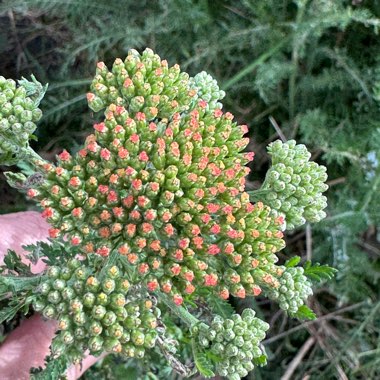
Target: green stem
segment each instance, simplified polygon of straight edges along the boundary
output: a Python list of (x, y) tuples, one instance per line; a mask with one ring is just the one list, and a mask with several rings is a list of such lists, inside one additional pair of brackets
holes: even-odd
[(35, 163), (38, 161), (46, 162), (46, 160), (44, 159), (39, 155), (29, 146), (28, 147), (23, 149), (22, 152), (22, 153), (27, 160), (28, 158), (28, 162), (32, 164), (33, 166), (37, 166), (36, 165)]
[(1, 287), (1, 286), (5, 286), (7, 291), (17, 292), (31, 289), (38, 285), (43, 277), (44, 276), (26, 277), (16, 276), (4, 275), (0, 275), (0, 286), (1, 291), (5, 290)]
[[(293, 44), (292, 55), (291, 59), (293, 67), (293, 71), (289, 79), (289, 119), (292, 123), (294, 117), (295, 109), (296, 82), (297, 72), (298, 70), (299, 48), (304, 39), (300, 38), (295, 32), (293, 39)], [(300, 3), (298, 9), (296, 20), (296, 25), (300, 25), (305, 11), (306, 5), (306, 1), (304, 4)]]
[(365, 197), (362, 207), (360, 209), (361, 212), (365, 211), (367, 208), (372, 199), (373, 195), (376, 194), (378, 186), (379, 186), (380, 182), (380, 175), (378, 175), (372, 187), (368, 192)]
[(262, 199), (262, 195), (264, 195), (270, 192), (270, 189), (258, 189), (256, 190), (246, 192), (250, 195), (251, 202), (252, 201), (257, 201)]
[(173, 313), (189, 326), (189, 328), (199, 323), (200, 321), (194, 316), (187, 311), (184, 307), (176, 305), (172, 299), (165, 294), (161, 292), (159, 292), (159, 297), (165, 304), (165, 305), (169, 307)]
[(269, 58), (282, 49), (289, 40), (289, 38), (285, 38), (271, 49), (264, 53), (249, 65), (239, 72), (225, 83), (222, 87), (223, 91), (228, 89), (234, 85), (244, 77), (254, 70), (257, 67), (263, 63)]

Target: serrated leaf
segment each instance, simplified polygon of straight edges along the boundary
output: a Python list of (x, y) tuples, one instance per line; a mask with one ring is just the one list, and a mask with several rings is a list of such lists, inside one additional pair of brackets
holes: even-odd
[(316, 319), (316, 315), (308, 306), (304, 305), (300, 306), (297, 312), (297, 313), (290, 315), (293, 317), (302, 320), (314, 320)]
[(199, 373), (206, 378), (210, 378), (214, 376), (213, 367), (212, 363), (209, 361), (204, 351), (203, 352), (194, 340), (193, 339), (192, 344), (194, 361), (197, 369), (198, 369)]
[(295, 256), (285, 262), (285, 266), (288, 268), (294, 267), (299, 264), (299, 263), (301, 259), (301, 257), (299, 256)]
[(229, 318), (235, 311), (234, 309), (228, 301), (224, 300), (219, 297), (212, 294), (209, 294), (207, 298), (207, 302), (209, 307), (214, 313), (218, 314), (224, 318)]
[(15, 298), (10, 300), (8, 305), (0, 310), (0, 324), (4, 322), (5, 321), (11, 321), (20, 310), (24, 315), (28, 313), (30, 305), (33, 301), (33, 297), (27, 297), (25, 296), (21, 298)]
[(16, 252), (12, 250), (8, 250), (8, 251), (4, 258), (4, 262), (5, 266), (1, 266), (0, 269), (0, 273), (4, 272), (5, 269), (8, 269), (10, 271), (15, 272), (21, 275), (29, 275), (31, 274), (30, 265), (25, 265), (27, 264), (23, 263), (20, 257)]
[(25, 305), (18, 306), (20, 305), (16, 305), (12, 306), (8, 306), (4, 308), (0, 311), (0, 323), (3, 323), (4, 321), (8, 321), (12, 320), (17, 313), (20, 308)]
[(305, 263), (304, 268), (304, 272), (305, 276), (309, 277), (311, 280), (319, 282), (325, 280), (330, 280), (333, 278), (337, 271), (336, 269), (331, 267), (327, 265), (321, 265), (318, 263), (312, 265), (310, 261), (309, 261)]
[(41, 280), (43, 276), (26, 277), (6, 275), (0, 275), (0, 294), (7, 292), (15, 293), (20, 292), (31, 290), (38, 285)]
[(31, 373), (31, 380), (60, 380), (66, 378), (65, 373), (69, 365), (67, 358), (63, 355), (58, 358), (54, 359), (51, 357), (47, 357), (45, 360), (46, 366), (43, 370), (40, 366), (40, 368), (32, 368)]
[(256, 365), (261, 367), (266, 365), (267, 363), (267, 356), (264, 354), (254, 359), (254, 362)]

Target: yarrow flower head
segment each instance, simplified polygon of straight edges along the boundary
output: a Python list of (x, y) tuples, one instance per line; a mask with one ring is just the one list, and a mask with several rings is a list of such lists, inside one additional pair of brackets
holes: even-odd
[(305, 302), (307, 298), (313, 294), (312, 289), (312, 285), (309, 279), (304, 274), (304, 269), (301, 267), (295, 267), (287, 268), (283, 266), (279, 266), (277, 272), (276, 286), (268, 286), (266, 294), (270, 299), (276, 300), (279, 304), (280, 308), (287, 312), (291, 316), (296, 315), (299, 309)]
[(265, 337), (265, 332), (269, 329), (269, 325), (255, 316), (255, 312), (251, 309), (244, 309), (242, 315), (234, 314), (229, 318), (225, 319), (218, 315), (214, 317), (210, 325), (201, 323), (193, 328), (193, 334), (201, 347), (213, 354), (212, 356), (215, 360), (214, 366), (216, 371), (220, 376), (224, 376), (231, 380), (238, 380), (243, 377), (247, 376), (248, 372), (253, 371), (255, 364), (260, 363), (261, 366), (266, 359), (265, 353), (259, 344)]
[(20, 151), (28, 146), (29, 140), (36, 128), (36, 123), (40, 120), (42, 113), (38, 107), (39, 99), (36, 99), (35, 95), (37, 91), (42, 91), (42, 86), (33, 78), (35, 82), (30, 82), (25, 79), (19, 81), (18, 87), (14, 80), (5, 78), (0, 75), (0, 164), (8, 165), (12, 165), (18, 162)]
[(206, 102), (209, 109), (221, 109), (223, 105), (219, 101), (225, 97), (225, 92), (219, 88), (217, 81), (210, 75), (204, 71), (202, 71), (190, 79), (190, 86), (197, 91), (196, 97)]
[(260, 200), (269, 205), (274, 210), (285, 216), (286, 224), (287, 229), (293, 229), (304, 224), (306, 221), (313, 222), (317, 222), (326, 217), (326, 213), (322, 210), (327, 207), (327, 198), (321, 194), (329, 188), (325, 182), (327, 178), (326, 168), (314, 162), (309, 161), (311, 156), (306, 147), (302, 144), (297, 145), (293, 139), (285, 143), (278, 140), (269, 145), (268, 152), (272, 159), (272, 167), (268, 170), (264, 184), (261, 190), (267, 190)]
[[(86, 350), (95, 355), (105, 352), (119, 353), (127, 357), (143, 358), (146, 350), (157, 346), (173, 367), (182, 374), (194, 374), (192, 367), (184, 365), (175, 358), (176, 345), (166, 328), (166, 320), (174, 327), (171, 312), (189, 327), (196, 368), (207, 377), (218, 374), (232, 380), (238, 380), (258, 365), (266, 363), (265, 353), (260, 344), (269, 325), (257, 318), (251, 308), (225, 318), (218, 316), (207, 320), (212, 308), (204, 305), (209, 301), (219, 305), (224, 315), (230, 315), (228, 305), (218, 298), (257, 296), (263, 295), (275, 300), (289, 315), (301, 318), (311, 318), (315, 315), (303, 304), (312, 293), (310, 279), (332, 278), (333, 270), (327, 267), (296, 267), (299, 257), (279, 266), (276, 253), (284, 247), (283, 233), (286, 228), (294, 228), (307, 221), (317, 221), (325, 216), (326, 199), (321, 193), (326, 190), (326, 169), (309, 160), (311, 156), (303, 145), (296, 145), (294, 141), (272, 143), (268, 149), (273, 162), (262, 188), (255, 192), (245, 193), (245, 179), (255, 153), (246, 151), (248, 126), (235, 123), (232, 113), (222, 111), (221, 100), (225, 95), (211, 76), (203, 72), (192, 78), (177, 65), (170, 66), (149, 48), (141, 54), (132, 49), (125, 60), (116, 59), (111, 69), (99, 61), (87, 100), (97, 119), (82, 148), (73, 155), (65, 150), (58, 155), (56, 165), (45, 161), (32, 151), (28, 143), (41, 112), (37, 107), (45, 89), (36, 81), (20, 80), (18, 88), (13, 81), (0, 78), (0, 151), (2, 163), (12, 164), (25, 154), (37, 172), (28, 178), (21, 173), (7, 173), (8, 182), (23, 190), (43, 208), (42, 215), (51, 225), (49, 232), (52, 244), (37, 251), (47, 255), (48, 269), (39, 277), (34, 277), (23, 296), (46, 318), (58, 320), (58, 333), (51, 345), (52, 358), (65, 356), (69, 362), (80, 362)], [(201, 307), (201, 321), (182, 306), (183, 302)]]
[(29, 195), (38, 200), (44, 209), (43, 215), (53, 226), (49, 233), (52, 238), (66, 235), (71, 243), (87, 253), (94, 252), (106, 258), (115, 249), (135, 266), (150, 291), (160, 290), (173, 296), (178, 305), (199, 287), (208, 287), (225, 299), (231, 294), (240, 297), (259, 294), (260, 287), (249, 272), (263, 254), (272, 255), (283, 247), (281, 219), (273, 217), (269, 208), (260, 203), (253, 206), (244, 190), (245, 177), (249, 170), (245, 165), (253, 159), (253, 153), (242, 153), (249, 140), (243, 137), (248, 128), (233, 121), (233, 115), (218, 108), (208, 108), (206, 103), (189, 84), (189, 78), (177, 65), (170, 67), (149, 49), (141, 55), (132, 50), (124, 62), (117, 58), (110, 72), (104, 63), (99, 63), (92, 87), (94, 92), (88, 95), (89, 105), (96, 111), (106, 106), (104, 121), (94, 124), (94, 133), (87, 138), (84, 147), (74, 157), (64, 150), (58, 157), (57, 166), (41, 163), (41, 169), (46, 179), (44, 185), (29, 191)]
[(124, 274), (122, 269), (117, 266), (108, 267), (104, 277), (76, 259), (72, 259), (63, 267), (51, 266), (46, 273), (47, 278), (36, 290), (36, 299), (34, 303), (34, 309), (39, 312), (46, 318), (58, 320), (58, 335), (54, 338), (51, 349), (53, 355), (57, 357), (64, 353), (74, 362), (81, 360), (86, 350), (93, 354), (97, 355), (104, 351), (123, 354), (124, 356), (142, 358), (145, 353), (145, 349), (153, 348), (158, 336), (157, 329), (157, 317), (160, 311), (144, 291), (134, 292)]

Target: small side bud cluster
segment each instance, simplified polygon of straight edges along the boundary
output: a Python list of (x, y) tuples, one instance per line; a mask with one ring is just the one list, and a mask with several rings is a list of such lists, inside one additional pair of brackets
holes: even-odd
[(277, 279), (279, 284), (276, 288), (270, 287), (265, 293), (268, 297), (278, 302), (281, 309), (287, 312), (291, 316), (296, 314), (300, 306), (304, 304), (307, 298), (313, 294), (312, 288), (312, 284), (304, 274), (304, 269), (301, 267), (293, 267), (289, 268), (283, 267), (278, 267), (283, 270), (282, 274)]
[(157, 321), (160, 311), (145, 294), (134, 294), (130, 290), (130, 284), (119, 267), (113, 266), (106, 269), (104, 276), (99, 273), (93, 273), (90, 267), (83, 265), (78, 259), (71, 259), (66, 266), (57, 267), (52, 265), (46, 272), (47, 279), (36, 289), (37, 297), (34, 303), (34, 309), (39, 312), (46, 318), (58, 320), (59, 333), (54, 339), (51, 346), (52, 354), (57, 357), (64, 353), (74, 362), (80, 361), (85, 351), (89, 350), (91, 354), (98, 355), (103, 352), (110, 352), (119, 353), (128, 357), (142, 358), (146, 350), (154, 347), (158, 335), (156, 329)]
[(19, 161), (16, 157), (21, 149), (27, 147), (30, 139), (36, 128), (36, 124), (40, 119), (42, 115), (41, 111), (37, 106), (35, 100), (29, 94), (26, 87), (22, 85), (17, 86), (16, 82), (11, 79), (6, 79), (0, 75), (0, 164), (9, 165), (13, 165)]
[(197, 91), (197, 98), (207, 102), (208, 104), (208, 109), (212, 110), (216, 109), (220, 109), (224, 106), (218, 101), (225, 97), (225, 92), (219, 88), (217, 81), (210, 75), (206, 72), (202, 71), (190, 79), (190, 86)]
[(281, 214), (285, 215), (287, 229), (293, 229), (304, 224), (306, 221), (313, 222), (318, 222), (326, 216), (323, 210), (327, 205), (327, 198), (321, 194), (329, 187), (324, 183), (327, 179), (326, 168), (314, 162), (309, 161), (311, 155), (303, 144), (296, 145), (294, 139), (284, 143), (278, 140), (269, 145), (268, 151), (272, 159), (272, 167), (268, 170), (262, 190), (270, 190), (262, 196), (262, 201)]
[(245, 309), (240, 317), (239, 313), (233, 315), (228, 320), (216, 315), (209, 326), (204, 323), (195, 326), (193, 333), (199, 345), (210, 351), (217, 359), (215, 362), (215, 370), (220, 376), (224, 376), (231, 380), (239, 380), (244, 377), (253, 369), (259, 358), (262, 364), (265, 353), (259, 345), (261, 341), (265, 338), (265, 332), (269, 329), (269, 325), (255, 316), (255, 312), (251, 309)]

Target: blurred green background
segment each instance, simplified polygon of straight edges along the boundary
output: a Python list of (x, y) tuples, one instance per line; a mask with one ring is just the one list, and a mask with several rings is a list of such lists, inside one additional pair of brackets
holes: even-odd
[[(306, 144), (316, 161), (328, 167), (330, 189), (326, 192), (329, 199), (328, 218), (315, 225), (309, 225), (287, 234), (287, 247), (281, 254), (282, 260), (294, 254), (336, 267), (340, 271), (333, 282), (321, 284), (310, 303), (320, 317), (316, 322), (300, 323), (289, 319), (274, 305), (265, 300), (258, 300), (254, 306), (272, 327), (265, 345), (269, 358), (269, 366), (254, 370), (249, 379), (380, 379), (380, 373), (380, 205), (380, 169), (378, 164), (380, 153), (380, 0), (244, 0), (240, 1), (218, 0), (65, 0), (3, 0), (0, 4), (0, 75), (16, 79), (34, 74), (40, 82), (50, 84), (41, 106), (44, 116), (37, 131), (38, 140), (33, 147), (44, 157), (52, 159), (65, 147), (73, 152), (79, 148), (94, 121), (85, 101), (85, 95), (95, 71), (95, 63), (100, 60), (110, 64), (117, 57), (124, 57), (130, 48), (141, 50), (148, 46), (172, 64), (177, 63), (192, 76), (204, 69), (215, 77), (226, 94), (224, 109), (234, 113), (238, 121), (249, 125), (251, 141), (249, 148), (257, 153), (247, 185), (251, 188), (259, 188), (269, 165), (265, 145), (281, 136)], [(176, 379), (163, 361), (151, 363), (122, 362), (110, 357), (86, 374), (85, 379)], [(6, 184), (0, 167), (0, 213), (30, 209), (34, 206)]]

